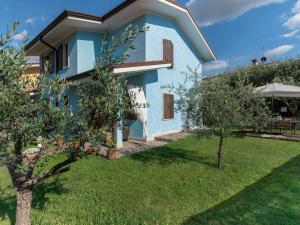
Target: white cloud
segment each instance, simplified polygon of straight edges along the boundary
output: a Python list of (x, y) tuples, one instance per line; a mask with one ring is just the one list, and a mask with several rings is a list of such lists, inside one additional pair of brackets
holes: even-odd
[(18, 33), (12, 37), (12, 40), (17, 41), (23, 41), (28, 35), (28, 31), (26, 30), (24, 30)]
[(282, 55), (286, 53), (294, 48), (294, 45), (283, 45), (281, 46), (280, 46), (276, 48), (268, 50), (265, 54), (267, 57), (279, 56)]
[(298, 13), (296, 14), (287, 20), (283, 25), (285, 27), (291, 30), (296, 29), (300, 27), (300, 13)]
[(222, 60), (215, 60), (217, 61), (213, 61), (208, 63), (203, 64), (203, 70), (204, 72), (213, 71), (226, 68), (229, 66), (227, 62), (228, 61)]
[(298, 28), (297, 30), (295, 30), (291, 32), (281, 35), (281, 37), (286, 38), (291, 38), (296, 36), (299, 32)]
[(297, 1), (292, 9), (292, 13), (294, 13), (295, 14), (300, 12), (300, 0), (297, 0)]
[(283, 22), (283, 27), (285, 27), (291, 30), (294, 30), (300, 28), (300, 0), (297, 0), (292, 9), (291, 10), (292, 16), (286, 19), (284, 23)]
[(34, 19), (33, 18), (29, 18), (24, 22), (27, 24), (34, 25)]
[(282, 3), (288, 0), (189, 0), (187, 4), (202, 26), (207, 26), (226, 20), (231, 20), (236, 18), (251, 10), (252, 9), (257, 8), (268, 5), (274, 3)]

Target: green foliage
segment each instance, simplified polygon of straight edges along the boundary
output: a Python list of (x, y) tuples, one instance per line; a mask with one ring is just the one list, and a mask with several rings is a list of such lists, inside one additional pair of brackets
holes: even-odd
[[(47, 75), (41, 75), (38, 79), (35, 93), (31, 94), (27, 91), (27, 83), (22, 81), (22, 76), (27, 66), (26, 61), (25, 52), (23, 48), (16, 48), (11, 44), (12, 38), (16, 33), (18, 23), (14, 23), (12, 27), (2, 39), (2, 48), (0, 51), (0, 105), (1, 109), (0, 114), (0, 164), (8, 167), (16, 190), (29, 189), (41, 181), (48, 176), (61, 172), (62, 169), (66, 169), (65, 165), (47, 173), (38, 174), (33, 172), (43, 165), (38, 163), (41, 159), (45, 159), (58, 153), (62, 153), (60, 149), (53, 145), (55, 138), (55, 134), (62, 133), (66, 128), (73, 115), (70, 109), (66, 108), (59, 109), (51, 106), (50, 101), (62, 95), (69, 85), (65, 83), (57, 76), (53, 79), (48, 79)], [(42, 142), (42, 147), (36, 153), (35, 159), (31, 161), (26, 159), (26, 145), (37, 145), (38, 142)], [(51, 155), (48, 148), (51, 144)]]
[(187, 127), (198, 125), (202, 122), (206, 125), (215, 130), (223, 130), (229, 132), (233, 129), (242, 128), (261, 128), (269, 117), (269, 111), (265, 102), (265, 99), (260, 96), (260, 94), (255, 92), (253, 87), (244, 76), (236, 76), (234, 80), (228, 76), (218, 76), (202, 81), (197, 69), (194, 70), (189, 67), (186, 84), (191, 84), (191, 88), (187, 88), (183, 85), (176, 89), (179, 98), (177, 101), (177, 110), (183, 113), (183, 118)]
[(234, 129), (241, 128), (262, 128), (269, 117), (269, 111), (265, 103), (265, 99), (255, 92), (253, 86), (247, 83), (245, 79), (237, 77), (236, 80), (231, 80), (226, 77), (219, 76), (205, 81), (199, 86), (199, 93), (201, 96), (200, 105), (201, 105), (200, 109), (203, 114), (204, 122), (207, 125), (211, 128), (220, 130), (221, 129), (228, 132)]
[[(92, 79), (80, 85), (76, 88), (76, 92), (79, 97), (79, 111), (88, 122), (90, 128), (92, 129), (90, 133), (96, 133), (100, 130), (104, 136), (109, 132), (113, 134), (118, 127), (122, 127), (122, 122), (128, 113), (131, 112), (131, 106), (127, 88), (127, 78), (125, 74), (114, 74), (113, 71), (114, 66), (125, 62), (129, 57), (128, 50), (136, 48), (133, 42), (141, 32), (145, 32), (148, 28), (144, 26), (140, 28), (138, 27), (128, 26), (122, 34), (117, 38), (113, 36), (105, 35), (102, 42), (100, 58), (96, 60), (95, 70), (92, 74)], [(107, 147), (114, 148), (115, 143), (112, 144), (107, 141)]]

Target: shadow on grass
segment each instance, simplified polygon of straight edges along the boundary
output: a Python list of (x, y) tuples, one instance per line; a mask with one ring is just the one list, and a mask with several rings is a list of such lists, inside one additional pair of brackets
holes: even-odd
[[(56, 177), (53, 181), (45, 183), (46, 182), (42, 183), (36, 187), (33, 191), (33, 195), (32, 208), (35, 209), (43, 210), (45, 205), (45, 204), (48, 200), (47, 194), (52, 193), (54, 193), (58, 195), (65, 193), (67, 190), (62, 187), (61, 183), (62, 181), (57, 178)], [(14, 196), (5, 197), (6, 194), (4, 189), (3, 191), (1, 188), (0, 205), (0, 220), (2, 220), (7, 218), (9, 219), (11, 224), (15, 224), (16, 202), (16, 197)]]
[(197, 215), (193, 216), (181, 225), (265, 225), (295, 225), (299, 224), (300, 220), (300, 155), (299, 155), (278, 168), (274, 169), (271, 173), (254, 184), (248, 187), (233, 197), (206, 211)]
[(135, 160), (142, 161), (140, 162), (147, 163), (154, 163), (162, 165), (166, 165), (173, 164), (194, 162), (204, 164), (210, 166), (216, 167), (216, 164), (209, 162), (209, 158), (207, 157), (202, 157), (197, 154), (197, 152), (189, 151), (185, 149), (177, 148), (166, 146), (161, 146), (151, 150), (135, 154), (130, 155), (129, 157)]

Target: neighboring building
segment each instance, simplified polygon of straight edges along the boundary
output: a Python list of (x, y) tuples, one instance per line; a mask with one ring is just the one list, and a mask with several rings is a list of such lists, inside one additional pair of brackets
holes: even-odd
[(38, 63), (28, 63), (27, 67), (23, 75), (22, 76), (22, 80), (25, 84), (26, 82), (26, 91), (31, 92), (33, 92), (36, 88), (36, 83), (40, 74), (40, 64)]
[[(192, 16), (186, 8), (175, 1), (167, 0), (128, 0), (101, 17), (75, 12), (65, 11), (61, 14), (26, 46), (27, 55), (34, 56), (41, 56), (41, 64), (47, 59), (50, 63), (50, 73), (57, 72), (63, 79), (72, 80), (78, 80), (85, 79), (94, 68), (95, 60), (100, 55), (101, 41), (105, 33), (117, 35), (129, 24), (141, 26), (149, 26), (149, 31), (142, 34), (135, 40), (136, 49), (130, 51), (130, 57), (127, 63), (120, 65), (114, 69), (114, 73), (127, 73), (131, 87), (143, 87), (143, 95), (149, 106), (146, 111), (147, 119), (145, 125), (139, 120), (129, 120), (130, 137), (147, 141), (152, 140), (157, 136), (177, 132), (182, 129), (181, 114), (174, 111), (174, 100), (178, 97), (161, 87), (172, 84), (176, 86), (184, 82), (186, 76), (181, 73), (186, 72), (188, 66), (195, 67), (200, 65), (204, 62), (215, 60), (216, 58)], [(76, 106), (76, 96), (70, 91), (70, 104)], [(117, 135), (118, 145), (122, 146), (122, 135), (120, 130)]]

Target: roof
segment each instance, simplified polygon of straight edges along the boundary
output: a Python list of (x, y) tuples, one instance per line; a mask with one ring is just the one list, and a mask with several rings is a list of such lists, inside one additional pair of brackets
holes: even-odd
[(189, 38), (193, 46), (197, 50), (205, 62), (217, 59), (215, 55), (201, 31), (196, 21), (193, 17), (190, 12), (185, 6), (180, 4), (173, 0), (126, 0), (111, 11), (102, 16), (97, 16), (88, 14), (65, 10), (30, 42), (25, 48), (28, 55), (38, 55), (38, 52), (45, 51), (46, 47), (40, 40), (44, 39), (52, 45), (56, 45), (60, 40), (57, 39), (65, 38), (73, 32), (80, 29), (88, 29), (93, 31), (106, 33), (136, 18), (146, 12), (151, 12), (165, 15), (165, 16), (176, 19), (176, 22), (180, 25), (184, 32)]

